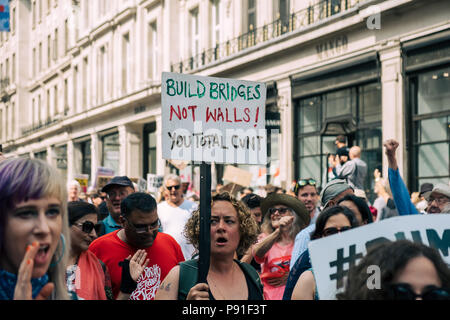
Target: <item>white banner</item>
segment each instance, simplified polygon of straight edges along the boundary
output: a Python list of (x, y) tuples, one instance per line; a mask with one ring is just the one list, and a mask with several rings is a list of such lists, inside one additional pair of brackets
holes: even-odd
[(266, 164), (267, 160), (266, 148), (265, 113), (266, 87), (264, 83), (222, 78), (206, 77), (182, 74), (163, 72), (161, 93), (162, 111), (162, 154), (164, 159), (213, 162), (220, 163), (255, 164)]
[(336, 294), (343, 291), (347, 273), (350, 266), (356, 264), (365, 255), (367, 248), (376, 243), (389, 240), (394, 241), (404, 239), (422, 243), (435, 248), (439, 251), (446, 263), (450, 265), (450, 214), (435, 214), (431, 215), (413, 215), (391, 218), (320, 239), (309, 242), (309, 250), (320, 300), (326, 300), (335, 299)]

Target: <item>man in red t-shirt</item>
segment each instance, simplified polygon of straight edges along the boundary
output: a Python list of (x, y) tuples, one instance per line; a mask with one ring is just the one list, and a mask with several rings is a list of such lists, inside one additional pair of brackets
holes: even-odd
[[(180, 262), (185, 260), (179, 244), (169, 235), (158, 231), (160, 224), (157, 212), (157, 204), (153, 197), (144, 193), (132, 193), (122, 201), (120, 218), (123, 228), (103, 236), (93, 241), (89, 248), (98, 258), (106, 264), (110, 273), (114, 298), (120, 296), (121, 300), (128, 295), (131, 300), (153, 300), (157, 290), (169, 271)], [(129, 274), (129, 269), (124, 262), (129, 256), (133, 256), (138, 249), (144, 249), (147, 254), (148, 263), (134, 284)]]

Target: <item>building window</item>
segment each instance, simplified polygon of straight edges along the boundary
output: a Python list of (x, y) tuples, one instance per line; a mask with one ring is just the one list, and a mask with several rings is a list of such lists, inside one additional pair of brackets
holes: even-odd
[(32, 77), (34, 78), (36, 76), (37, 72), (36, 73), (37, 65), (36, 48), (33, 48), (32, 51)]
[(53, 58), (55, 62), (58, 58), (58, 30), (56, 27), (54, 35), (53, 52)]
[(148, 33), (148, 76), (150, 79), (154, 79), (158, 78), (158, 50), (159, 52), (158, 44), (158, 40), (157, 25), (156, 21), (149, 24)]
[(200, 42), (199, 25), (199, 17), (198, 12), (199, 14), (198, 8), (194, 8), (196, 9), (191, 10), (189, 14), (190, 22), (189, 24), (190, 36), (189, 46), (190, 50), (190, 54), (193, 60), (193, 64), (192, 68), (196, 68), (197, 66), (196, 58), (199, 53)]
[(15, 83), (16, 79), (16, 55), (15, 52), (12, 56), (12, 62), (11, 62), (12, 64), (11, 83)]
[(120, 145), (119, 140), (119, 136), (118, 132), (113, 134), (102, 136), (102, 143), (103, 151), (102, 153), (103, 157), (102, 162), (102, 166), (108, 168), (112, 169), (116, 175), (119, 173)]
[(247, 0), (247, 25), (246, 23), (247, 30), (245, 31), (249, 32), (255, 30), (256, 26), (256, 0)]
[(36, 18), (37, 14), (36, 1), (33, 1), (32, 4), (32, 27), (35, 28), (36, 24)]
[(64, 22), (64, 53), (66, 54), (68, 50), (69, 46), (69, 33), (68, 20), (67, 18)]
[(211, 28), (212, 26), (211, 35), (211, 47), (214, 47), (220, 43), (220, 0), (211, 0)]
[(322, 187), (334, 177), (328, 164), (328, 155), (336, 153), (335, 140), (336, 136), (341, 134), (346, 135), (349, 147), (356, 145), (362, 148), (361, 159), (367, 163), (368, 171), (365, 183), (365, 191), (371, 202), (375, 196), (372, 192), (372, 174), (375, 168), (381, 169), (382, 159), (381, 100), (381, 88), (378, 81), (366, 84), (356, 85), (352, 87), (323, 93), (299, 99), (296, 103), (295, 129), (296, 133), (295, 145), (296, 163), (296, 178), (306, 178), (311, 177), (317, 180)]
[(106, 50), (105, 46), (102, 46), (99, 50), (98, 54), (97, 71), (97, 103), (100, 104), (104, 103), (105, 99), (106, 91), (107, 80), (106, 71), (106, 67), (107, 63), (106, 58)]
[(127, 34), (123, 35), (122, 40), (122, 93), (125, 94), (128, 92), (129, 86), (129, 80), (130, 74), (129, 76), (130, 70), (129, 70), (130, 48), (130, 37), (128, 32)]
[(54, 154), (56, 161), (56, 167), (59, 171), (60, 172), (62, 177), (66, 180), (67, 178), (67, 145), (62, 145), (64, 146), (55, 147), (54, 150)]
[(74, 67), (73, 76), (73, 112), (76, 113), (77, 113), (78, 107), (78, 102), (77, 98), (78, 94), (78, 66), (76, 66)]
[(40, 42), (39, 45), (39, 53), (38, 51), (39, 58), (38, 56), (39, 60), (39, 65), (38, 72), (41, 72), (43, 67), (43, 57), (42, 46), (42, 42)]
[(47, 67), (50, 68), (51, 62), (51, 37), (52, 36), (48, 35), (47, 40)]
[(59, 114), (60, 113), (58, 103), (58, 87), (56, 84), (54, 87), (54, 100), (53, 115)]
[(82, 86), (82, 106), (83, 110), (87, 110), (88, 104), (88, 57), (85, 57), (83, 60), (83, 66), (82, 75), (83, 79)]
[(81, 143), (80, 149), (81, 149), (82, 160), (81, 173), (84, 174), (88, 174), (90, 177), (91, 173), (91, 140), (89, 140)]
[(68, 94), (68, 78), (64, 79), (64, 106), (63, 104), (64, 110), (64, 115), (67, 115), (69, 109)]
[(143, 137), (144, 157), (144, 163), (143, 167), (144, 171), (144, 178), (149, 173), (156, 174), (157, 159), (156, 156), (157, 137), (156, 132), (156, 122), (152, 122), (144, 125)]
[(51, 102), (50, 89), (47, 89), (47, 100), (46, 117), (45, 122), (48, 122), (51, 116)]
[(450, 86), (450, 67), (447, 66), (415, 74), (410, 79), (410, 90), (412, 97), (412, 144), (413, 148), (412, 171), (412, 189), (417, 190), (422, 183), (429, 182), (434, 184), (439, 183), (447, 184), (450, 177), (450, 100), (448, 97), (448, 89)]
[(42, 161), (47, 161), (47, 151), (41, 151), (43, 152), (38, 152), (34, 153), (34, 157), (37, 159), (44, 160)]

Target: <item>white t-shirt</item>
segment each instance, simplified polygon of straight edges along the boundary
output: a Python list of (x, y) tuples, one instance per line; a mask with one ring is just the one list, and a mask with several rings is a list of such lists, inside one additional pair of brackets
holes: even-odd
[(194, 246), (188, 243), (188, 241), (183, 234), (185, 225), (190, 217), (193, 211), (197, 209), (197, 204), (194, 202), (188, 200), (184, 200), (180, 206), (176, 207), (172, 207), (165, 201), (159, 204), (158, 205), (158, 214), (161, 224), (163, 232), (168, 234), (172, 236), (177, 242), (180, 246), (184, 256), (185, 260), (190, 260), (195, 250)]

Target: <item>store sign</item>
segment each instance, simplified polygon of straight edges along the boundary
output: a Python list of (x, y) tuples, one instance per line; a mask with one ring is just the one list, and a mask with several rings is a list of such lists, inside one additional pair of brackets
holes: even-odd
[(164, 72), (162, 76), (162, 153), (164, 159), (181, 160), (200, 162), (251, 164), (266, 164), (267, 160), (266, 150), (265, 111), (266, 87), (264, 83), (222, 78), (206, 77)]
[(309, 249), (312, 265), (320, 299), (324, 300), (335, 299), (336, 294), (343, 291), (349, 267), (356, 265), (361, 258), (366, 254), (367, 249), (377, 243), (388, 241), (393, 241), (406, 239), (425, 244), (436, 249), (441, 255), (445, 262), (450, 265), (450, 216), (445, 214), (435, 214), (431, 215), (410, 215), (391, 218), (357, 228), (310, 242)]
[(346, 35), (341, 35), (319, 43), (316, 47), (317, 54), (319, 59), (321, 60), (327, 58), (339, 55), (347, 51), (348, 47), (348, 39)]

